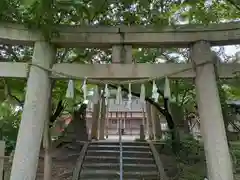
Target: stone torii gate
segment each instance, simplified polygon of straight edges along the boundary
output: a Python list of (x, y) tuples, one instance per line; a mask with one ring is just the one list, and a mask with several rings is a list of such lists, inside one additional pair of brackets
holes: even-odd
[[(214, 180), (233, 180), (232, 166), (226, 137), (214, 70), (213, 60), (210, 47), (213, 45), (230, 45), (240, 43), (240, 23), (227, 23), (229, 24), (210, 25), (207, 27), (200, 26), (194, 27), (185, 25), (174, 28), (168, 27), (159, 30), (145, 27), (94, 27), (84, 28), (71, 26), (67, 27), (57, 27), (60, 33), (59, 37), (55, 37), (49, 42), (45, 41), (40, 32), (35, 31), (25, 28), (21, 25), (13, 24), (0, 24), (0, 37), (1, 43), (18, 45), (22, 44), (27, 45), (34, 46), (34, 52), (31, 65), (27, 63), (5, 62), (0, 62), (0, 77), (27, 78), (27, 92), (17, 142), (11, 173), (11, 180), (34, 180), (36, 175), (40, 145), (44, 127), (44, 123), (49, 119), (49, 102), (51, 91), (51, 79), (62, 79), (67, 77), (59, 75), (60, 72), (81, 79), (85, 77), (99, 79), (129, 79), (159, 77), (171, 74), (170, 78), (195, 78), (198, 105), (201, 122), (201, 132), (203, 136), (209, 179)], [(121, 61), (118, 48), (125, 45), (130, 53), (132, 47), (191, 47), (192, 64), (133, 64), (132, 61), (127, 64), (119, 64)], [(55, 63), (56, 48), (60, 48), (72, 47), (86, 47), (113, 48), (113, 64), (81, 64)], [(218, 69), (220, 77), (225, 78), (233, 78), (235, 72), (240, 71), (240, 65), (232, 64), (220, 64)], [(126, 57), (133, 56), (127, 52)], [(52, 72), (59, 72), (58, 75)]]

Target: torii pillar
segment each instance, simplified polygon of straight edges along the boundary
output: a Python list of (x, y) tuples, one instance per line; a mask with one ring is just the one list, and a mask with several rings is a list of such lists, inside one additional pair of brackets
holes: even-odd
[[(201, 133), (203, 137), (208, 173), (208, 180), (233, 180), (233, 175), (232, 166), (226, 135), (222, 113), (221, 107), (214, 68), (213, 60), (210, 43), (202, 41), (195, 43), (192, 47), (191, 52), (191, 57), (194, 64), (196, 68), (196, 79), (195, 79), (197, 95), (198, 109), (200, 117), (201, 127)], [(210, 62), (199, 66), (196, 65), (208, 61)]]
[[(48, 72), (36, 66), (32, 66), (30, 69), (29, 75), (27, 83), (27, 89), (25, 101), (19, 130), (13, 163), (12, 167), (10, 180), (35, 180), (38, 163), (39, 154), (42, 138), (44, 126), (45, 121), (49, 119), (49, 107), (50, 109), (49, 101), (51, 93), (51, 81)], [(33, 56), (32, 63), (39, 65), (46, 68), (51, 68), (52, 64), (55, 59), (55, 49), (48, 43), (43, 41), (39, 41), (35, 43)]]

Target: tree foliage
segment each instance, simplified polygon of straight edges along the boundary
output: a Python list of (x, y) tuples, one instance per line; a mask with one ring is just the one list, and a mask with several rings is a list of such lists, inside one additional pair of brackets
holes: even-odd
[(20, 113), (19, 109), (18, 109), (6, 100), (0, 104), (0, 139), (6, 141), (6, 147), (7, 153), (10, 153), (15, 146), (18, 131), (19, 123), (19, 118), (21, 113)]

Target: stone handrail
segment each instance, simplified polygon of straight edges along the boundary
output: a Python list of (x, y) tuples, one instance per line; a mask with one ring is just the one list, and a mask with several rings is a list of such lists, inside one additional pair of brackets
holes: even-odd
[(85, 143), (81, 151), (78, 159), (77, 162), (76, 166), (73, 173), (73, 177), (72, 180), (78, 180), (80, 175), (80, 173), (82, 166), (87, 150), (89, 143), (90, 142), (85, 142)]
[(152, 151), (152, 153), (156, 163), (160, 177), (161, 180), (169, 180), (169, 179), (166, 174), (164, 170), (164, 168), (160, 158), (160, 156), (155, 147), (151, 141), (148, 141), (150, 147)]

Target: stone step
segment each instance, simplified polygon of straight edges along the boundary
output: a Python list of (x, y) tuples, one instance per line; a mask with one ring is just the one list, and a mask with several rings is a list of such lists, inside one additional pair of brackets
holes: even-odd
[[(103, 163), (101, 162), (108, 163), (119, 163), (119, 157), (109, 156), (87, 156), (89, 155), (85, 156), (85, 161), (83, 162), (90, 163)], [(155, 164), (155, 162), (153, 158), (147, 158), (131, 157), (123, 157), (123, 160), (124, 164)]]
[[(104, 177), (106, 178), (86, 178), (88, 180), (119, 180), (119, 176), (118, 178), (110, 178), (112, 177), (108, 178)], [(129, 178), (126, 180), (142, 180), (142, 179), (135, 178), (131, 179), (133, 178)], [(159, 178), (157, 179), (158, 178), (154, 179), (150, 178), (145, 178), (144, 180), (159, 180)], [(81, 178), (81, 180), (84, 180), (85, 178)]]
[[(119, 142), (95, 141), (97, 142), (91, 142), (88, 147), (84, 160), (80, 174), (80, 179), (83, 180), (119, 180), (119, 175), (120, 177), (119, 170), (120, 166), (119, 165), (120, 147)], [(123, 142), (122, 146), (123, 150), (123, 169), (124, 173), (123, 178), (125, 180), (159, 180), (158, 171), (155, 161), (153, 157), (151, 149), (148, 143), (138, 142)]]
[[(80, 178), (81, 180), (84, 179), (88, 179), (88, 180), (92, 178), (92, 179), (94, 178), (98, 179), (100, 177), (106, 179), (111, 178), (111, 179), (115, 178), (119, 178), (119, 171), (113, 170), (91, 170), (83, 169), (81, 173)], [(156, 171), (153, 171), (149, 172), (124, 172), (123, 177), (123, 179), (135, 178), (140, 179), (144, 179), (148, 178), (149, 180), (152, 179), (157, 179), (158, 175), (158, 172)]]
[[(123, 168), (125, 172), (130, 171), (138, 172), (149, 171), (157, 171), (157, 168), (155, 164), (123, 164)], [(92, 169), (99, 170), (119, 170), (120, 166), (119, 163), (88, 163), (84, 163), (83, 165), (83, 169), (89, 169), (94, 170)]]
[[(88, 180), (119, 180), (119, 177), (115, 178), (109, 177), (111, 178), (104, 177), (106, 178), (85, 178)], [(144, 179), (134, 178), (129, 178), (125, 180), (159, 180), (159, 178), (150, 178), (152, 177), (148, 178), (145, 177)], [(80, 179), (82, 180), (86, 179), (84, 178), (84, 177)]]
[[(119, 157), (120, 155), (120, 151), (118, 150), (119, 151), (113, 150), (115, 151), (111, 150), (88, 150), (87, 153), (88, 156), (110, 156)], [(123, 157), (137, 157), (148, 158), (152, 158), (152, 153), (150, 151), (146, 152), (136, 151), (127, 151), (123, 150), (122, 153), (123, 153)]]
[[(88, 146), (88, 150), (118, 150), (120, 149), (119, 145), (111, 145), (113, 144), (109, 145), (111, 144), (107, 145), (102, 145), (92, 144)], [(134, 146), (128, 145), (124, 145), (122, 146), (123, 150), (128, 151), (150, 151), (150, 147), (148, 146)]]
[[(119, 146), (120, 144), (119, 142), (113, 141), (94, 141), (89, 145), (115, 145)], [(150, 145), (146, 142), (126, 142), (126, 141), (124, 142), (123, 140), (122, 145), (131, 146), (148, 146)]]

